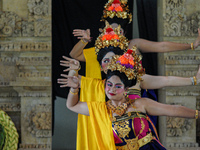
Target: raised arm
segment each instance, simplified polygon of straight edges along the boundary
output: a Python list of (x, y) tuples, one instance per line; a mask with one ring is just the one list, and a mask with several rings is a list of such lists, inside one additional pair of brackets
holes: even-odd
[[(177, 105), (171, 105), (159, 103), (150, 99), (146, 98), (144, 100), (143, 98), (140, 102), (144, 107), (145, 111), (146, 109), (147, 114), (155, 116), (168, 116), (175, 117), (190, 118), (194, 118), (192, 119), (198, 118), (199, 114), (200, 115), (199, 111), (194, 110), (183, 106)], [(197, 115), (196, 113), (197, 111)]]
[(143, 39), (133, 39), (130, 41), (129, 48), (133, 48), (131, 47), (136, 46), (140, 51), (144, 53), (153, 52), (165, 52), (180, 51), (184, 50), (195, 49), (199, 46), (200, 46), (200, 29), (198, 29), (198, 36), (194, 42), (190, 44), (186, 44), (171, 42), (166, 42), (168, 41), (162, 42), (156, 42), (150, 41)]
[(89, 112), (88, 107), (86, 102), (81, 102), (80, 103), (78, 94), (79, 90), (79, 81), (80, 79), (78, 77), (74, 76), (69, 76), (64, 74), (60, 74), (62, 75), (60, 76), (64, 78), (59, 78), (58, 80), (58, 84), (61, 84), (60, 88), (67, 87), (71, 87), (69, 91), (66, 103), (67, 108), (74, 112), (85, 115), (88, 115), (89, 117)]
[(91, 36), (90, 38), (90, 29), (84, 30), (78, 29), (77, 29), (73, 30), (74, 37), (75, 36), (79, 39), (81, 40), (74, 46), (69, 55), (73, 58), (77, 60), (85, 62), (85, 58), (83, 52), (83, 50), (90, 40)]
[(168, 76), (153, 76), (146, 74), (143, 76), (142, 77), (143, 81), (141, 81), (141, 83), (140, 87), (143, 89), (157, 89), (165, 87), (174, 86), (186, 86), (196, 84), (199, 84), (200, 82), (200, 67), (199, 65), (199, 69), (195, 77), (196, 77), (196, 83), (195, 82), (193, 79), (193, 77), (189, 78), (184, 77)]

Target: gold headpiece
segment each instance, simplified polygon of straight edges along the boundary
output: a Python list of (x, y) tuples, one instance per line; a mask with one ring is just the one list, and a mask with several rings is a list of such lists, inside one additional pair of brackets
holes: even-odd
[(141, 63), (142, 57), (141, 55), (137, 55), (136, 53), (136, 49), (137, 49), (134, 45), (133, 49), (129, 49), (127, 52), (122, 55), (117, 55), (113, 56), (113, 57), (110, 63), (108, 64), (107, 69), (108, 70), (114, 71), (116, 70), (122, 72), (126, 73), (125, 74), (128, 78), (128, 80), (131, 80), (137, 78), (137, 80), (142, 80), (141, 77), (142, 76), (145, 74), (145, 69), (143, 68)]
[(122, 50), (125, 51), (127, 49), (128, 45), (128, 39), (126, 39), (126, 37), (120, 34), (120, 30), (121, 26), (120, 25), (116, 28), (113, 30), (111, 25), (106, 21), (105, 23), (106, 25), (102, 32), (103, 33), (99, 35), (99, 36), (95, 42), (95, 51), (97, 55), (99, 51), (99, 50), (103, 48), (111, 46), (118, 47)]
[(132, 15), (133, 14), (129, 13), (128, 5), (127, 4), (127, 0), (109, 0), (104, 7), (105, 9), (104, 8), (102, 19), (103, 21), (107, 19), (105, 18), (109, 18), (108, 17), (112, 19), (113, 18), (115, 17), (125, 19), (129, 19), (129, 23), (133, 22), (132, 21)]

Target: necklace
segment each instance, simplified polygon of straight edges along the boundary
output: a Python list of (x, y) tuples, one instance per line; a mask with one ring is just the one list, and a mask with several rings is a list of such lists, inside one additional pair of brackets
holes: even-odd
[(108, 109), (112, 111), (112, 113), (116, 113), (117, 115), (122, 116), (124, 114), (125, 114), (126, 111), (128, 107), (131, 103), (132, 101), (129, 99), (121, 105), (117, 106), (115, 106), (113, 105), (111, 100), (107, 101), (106, 104)]

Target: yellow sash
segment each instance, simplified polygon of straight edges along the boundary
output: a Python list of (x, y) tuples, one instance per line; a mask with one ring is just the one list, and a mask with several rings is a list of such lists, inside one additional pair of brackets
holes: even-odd
[(93, 48), (84, 49), (83, 51), (86, 62), (86, 77), (97, 78), (97, 79), (101, 79), (101, 72), (100, 70), (101, 68), (98, 61), (97, 60), (97, 55), (95, 53), (95, 47), (91, 47)]

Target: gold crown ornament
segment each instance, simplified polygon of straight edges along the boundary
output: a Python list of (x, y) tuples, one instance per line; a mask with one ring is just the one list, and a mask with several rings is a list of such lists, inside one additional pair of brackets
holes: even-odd
[(129, 19), (129, 23), (133, 22), (132, 21), (132, 15), (133, 14), (129, 13), (128, 5), (127, 4), (127, 0), (109, 0), (104, 7), (105, 9), (103, 11), (102, 21), (105, 21), (108, 17), (112, 19), (113, 18), (115, 17), (123, 19)]
[(127, 76), (128, 80), (136, 79), (136, 77), (138, 81), (140, 81), (142, 80), (141, 77), (142, 76), (145, 74), (145, 69), (143, 68), (141, 63), (142, 57), (141, 55), (137, 55), (136, 53), (136, 49), (137, 49), (134, 45), (133, 49), (126, 50), (128, 51), (122, 55), (114, 55), (111, 60), (107, 67), (107, 70), (123, 72)]
[(120, 33), (121, 26), (119, 25), (117, 28), (113, 29), (111, 25), (106, 21), (105, 22), (106, 26), (104, 28), (102, 31), (102, 32), (99, 36), (95, 42), (95, 51), (97, 55), (99, 51), (103, 48), (111, 46), (115, 47), (119, 47), (121, 50), (125, 51), (127, 49), (128, 45), (128, 39), (124, 36), (121, 34)]

